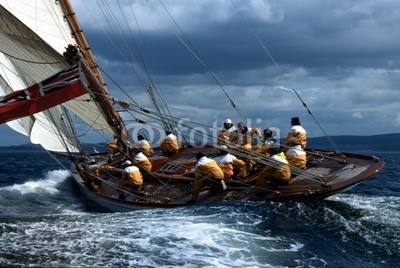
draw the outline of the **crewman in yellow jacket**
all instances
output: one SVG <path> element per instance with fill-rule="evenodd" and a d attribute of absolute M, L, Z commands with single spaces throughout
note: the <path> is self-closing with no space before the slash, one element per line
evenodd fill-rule
<path fill-rule="evenodd" d="M 140 134 L 136 137 L 138 138 L 138 142 L 135 144 L 137 148 L 141 149 L 143 153 L 147 156 L 151 156 L 153 154 L 153 150 L 151 145 L 150 144 L 145 138 L 143 135 Z"/>
<path fill-rule="evenodd" d="M 181 147 L 181 144 L 177 137 L 172 133 L 168 131 L 165 133 L 167 134 L 165 138 L 161 143 L 160 146 L 163 153 L 163 154 L 168 155 L 174 154 L 178 152 Z"/>
<path fill-rule="evenodd" d="M 146 155 L 141 151 L 139 151 L 135 156 L 133 162 L 134 165 L 139 167 L 139 169 L 146 170 L 144 171 L 151 172 L 152 166 L 152 164 Z"/>
<path fill-rule="evenodd" d="M 222 128 L 219 132 L 218 135 L 218 144 L 224 144 L 222 143 L 232 142 L 234 139 L 234 135 L 233 135 L 236 128 L 232 122 L 232 120 L 230 119 L 226 119 Z"/>
<path fill-rule="evenodd" d="M 237 125 L 236 136 L 235 140 L 233 141 L 243 148 L 250 150 L 252 149 L 255 144 L 253 141 L 253 138 L 257 139 L 261 139 L 261 133 L 259 129 L 257 128 L 252 128 L 245 126 L 243 122 L 239 122 Z"/>
<path fill-rule="evenodd" d="M 143 183 L 143 178 L 139 168 L 131 164 L 131 161 L 127 160 L 122 164 L 126 167 L 123 170 L 121 179 L 120 180 L 118 187 L 119 199 L 125 199 L 124 193 L 122 189 L 125 188 L 131 188 L 135 190 L 139 190 Z"/>
<path fill-rule="evenodd" d="M 277 143 L 276 145 L 276 140 L 273 136 L 273 131 L 268 128 L 263 130 L 263 138 L 261 142 L 257 145 L 253 147 L 253 150 L 262 154 L 267 155 L 265 156 L 270 156 L 272 150 L 280 146 Z"/>
<path fill-rule="evenodd" d="M 196 154 L 197 162 L 195 168 L 195 175 L 192 192 L 192 195 L 189 202 L 196 202 L 200 191 L 203 186 L 210 183 L 212 184 L 211 186 L 215 189 L 217 184 L 219 189 L 226 188 L 224 180 L 224 174 L 222 170 L 214 160 L 209 158 L 205 156 L 201 153 Z"/>
<path fill-rule="evenodd" d="M 296 167 L 303 169 L 306 167 L 307 159 L 307 157 L 306 153 L 301 147 L 300 143 L 298 139 L 293 137 L 289 139 L 287 143 L 288 143 L 289 149 L 285 152 L 286 158 L 290 165 Z"/>
<path fill-rule="evenodd" d="M 85 186 L 89 189 L 99 193 L 100 192 L 99 187 L 101 184 L 101 179 L 100 177 L 102 172 L 112 171 L 110 172 L 117 170 L 113 167 L 108 165 L 103 165 L 101 166 L 93 159 L 89 161 L 86 167 L 86 171 L 88 172 L 88 176 L 84 176 Z"/>
<path fill-rule="evenodd" d="M 291 127 L 288 132 L 285 143 L 285 145 L 289 146 L 289 142 L 290 138 L 297 138 L 299 141 L 302 149 L 306 148 L 307 142 L 307 133 L 305 129 L 301 126 L 300 121 L 298 117 L 294 117 L 292 118 L 291 119 Z"/>
<path fill-rule="evenodd" d="M 116 136 L 114 136 L 113 140 L 108 143 L 107 144 L 106 146 L 110 149 L 113 154 L 117 153 L 121 151 L 123 147 L 122 142 L 120 138 Z"/>
<path fill-rule="evenodd" d="M 214 158 L 218 165 L 222 170 L 226 179 L 231 178 L 234 174 L 235 173 L 239 173 L 244 166 L 245 166 L 245 162 L 244 161 L 229 153 L 228 149 L 226 145 L 222 145 L 219 150 L 218 155 L 218 156 Z"/>
<path fill-rule="evenodd" d="M 284 153 L 278 150 L 274 150 L 273 154 L 270 158 L 273 162 L 265 167 L 261 172 L 256 182 L 256 186 L 258 189 L 257 193 L 263 193 L 266 186 L 266 181 L 270 182 L 272 186 L 277 185 L 286 185 L 290 182 L 291 174 L 288 161 L 287 161 Z"/>

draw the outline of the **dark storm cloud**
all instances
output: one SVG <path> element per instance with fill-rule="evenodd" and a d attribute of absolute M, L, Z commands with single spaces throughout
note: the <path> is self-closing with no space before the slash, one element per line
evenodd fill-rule
<path fill-rule="evenodd" d="M 306 67 L 315 70 L 322 68 L 368 67 L 375 66 L 387 67 L 389 61 L 398 61 L 399 38 L 395 35 L 400 32 L 397 14 L 394 4 L 380 5 L 366 2 L 355 4 L 351 1 L 336 1 L 332 2 L 320 1 L 271 1 L 270 8 L 272 13 L 271 18 L 264 18 L 254 15 L 255 10 L 244 9 L 241 15 L 245 18 L 279 63 Z M 182 15 L 181 19 L 178 14 L 176 20 L 203 59 L 220 72 L 225 72 L 235 70 L 239 68 L 246 70 L 258 68 L 271 64 L 267 59 L 259 44 L 230 1 L 223 1 L 224 5 L 218 5 L 224 7 L 229 15 L 225 19 L 217 20 L 213 15 L 213 11 L 202 19 L 194 18 L 186 22 L 190 15 Z M 143 31 L 151 53 L 157 52 L 157 58 L 156 71 L 165 72 L 162 74 L 177 74 L 197 72 L 200 68 L 188 51 L 183 49 L 182 45 L 168 28 L 161 29 L 148 29 Z M 101 31 L 92 32 L 89 27 L 88 32 L 94 43 L 99 44 L 99 53 L 105 53 L 100 42 L 105 39 Z M 185 5 L 184 1 L 168 1 L 164 4 L 174 10 L 174 4 Z M 251 1 L 239 1 L 244 8 Z M 119 59 L 115 54 L 109 54 L 111 59 Z M 191 11 L 189 6 L 186 14 Z M 213 18 L 209 22 L 206 18 Z M 96 34 L 100 35 L 97 39 Z"/>
<path fill-rule="evenodd" d="M 299 115 L 313 136 L 321 134 L 291 89 L 294 87 L 319 120 L 326 123 L 327 131 L 332 134 L 371 134 L 400 131 L 399 92 L 400 3 L 396 1 L 260 1 L 228 1 L 172 1 L 162 1 L 185 34 L 178 33 L 181 39 L 187 37 L 199 56 L 224 84 L 225 89 L 252 122 L 258 117 L 262 122 L 257 126 L 274 125 L 286 130 L 290 116 Z M 179 31 L 158 1 L 135 1 L 133 7 L 141 28 L 141 33 L 146 43 L 146 49 L 138 42 L 139 49 L 145 52 L 146 62 L 151 64 L 151 71 L 155 74 L 175 115 L 184 116 L 190 114 L 193 120 L 208 121 L 216 120 L 220 123 L 228 116 L 238 122 L 238 115 L 232 110 L 226 97 L 207 70 L 175 36 Z M 91 17 L 84 18 L 82 23 L 101 65 L 138 92 L 141 87 L 133 79 L 131 74 L 123 71 L 127 61 L 119 55 L 110 53 L 111 49 L 103 46 L 104 37 L 99 24 L 90 23 Z M 281 68 L 277 69 L 254 35 L 253 30 Z M 78 9 L 84 7 L 79 2 Z M 242 15 L 251 27 L 244 22 Z M 138 32 L 131 30 L 136 37 Z M 200 116 L 199 109 L 204 109 Z"/>

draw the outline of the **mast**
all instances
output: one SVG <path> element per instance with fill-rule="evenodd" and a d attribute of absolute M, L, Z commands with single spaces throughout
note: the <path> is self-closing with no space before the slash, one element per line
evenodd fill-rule
<path fill-rule="evenodd" d="M 86 68 L 82 68 L 82 70 L 85 74 L 92 92 L 94 96 L 105 116 L 108 123 L 116 136 L 121 138 L 122 142 L 126 145 L 129 145 L 130 140 L 129 139 L 126 128 L 121 117 L 114 107 L 113 104 L 112 99 L 109 95 L 109 91 L 107 87 L 104 79 L 101 74 L 91 49 L 73 9 L 68 0 L 58 0 L 65 17 L 69 24 L 77 44 L 82 49 L 82 55 L 84 59 L 83 64 Z M 69 56 L 76 57 L 78 52 L 73 46 L 69 46 L 66 53 Z"/>
<path fill-rule="evenodd" d="M 68 0 L 59 0 L 60 5 L 64 13 L 65 17 L 69 24 L 72 30 L 72 34 L 77 42 L 77 43 L 83 52 L 83 56 L 87 61 L 90 68 L 97 78 L 100 83 L 106 88 L 106 84 L 100 72 L 93 53 L 86 38 L 74 11 L 71 5 Z"/>

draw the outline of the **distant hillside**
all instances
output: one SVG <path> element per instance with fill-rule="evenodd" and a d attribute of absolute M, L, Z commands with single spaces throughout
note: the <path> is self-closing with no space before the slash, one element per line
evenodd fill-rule
<path fill-rule="evenodd" d="M 386 151 L 400 151 L 400 133 L 395 133 L 391 134 L 387 134 L 368 136 L 353 136 L 349 135 L 337 136 L 332 136 L 331 138 L 338 147 L 342 150 L 363 150 Z M 328 148 L 333 149 L 329 145 L 326 137 L 318 137 L 314 138 L 308 138 L 308 147 Z"/>
<path fill-rule="evenodd" d="M 20 145 L 4 146 L 0 146 L 0 147 L 3 152 L 8 151 L 20 151 L 18 152 L 27 151 L 43 151 L 43 149 L 40 145 L 34 144 L 23 144 L 25 145 Z"/>

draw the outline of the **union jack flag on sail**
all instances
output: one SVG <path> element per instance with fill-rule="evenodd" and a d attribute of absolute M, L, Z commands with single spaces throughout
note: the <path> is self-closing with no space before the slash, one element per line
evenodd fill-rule
<path fill-rule="evenodd" d="M 35 84 L 25 89 L 16 91 L 4 96 L 0 97 L 0 123 L 4 123 L 10 121 L 26 116 L 32 115 L 78 97 L 88 92 L 80 79 L 80 74 L 78 64 L 71 67 L 66 69 L 65 69 L 37 84 Z"/>

